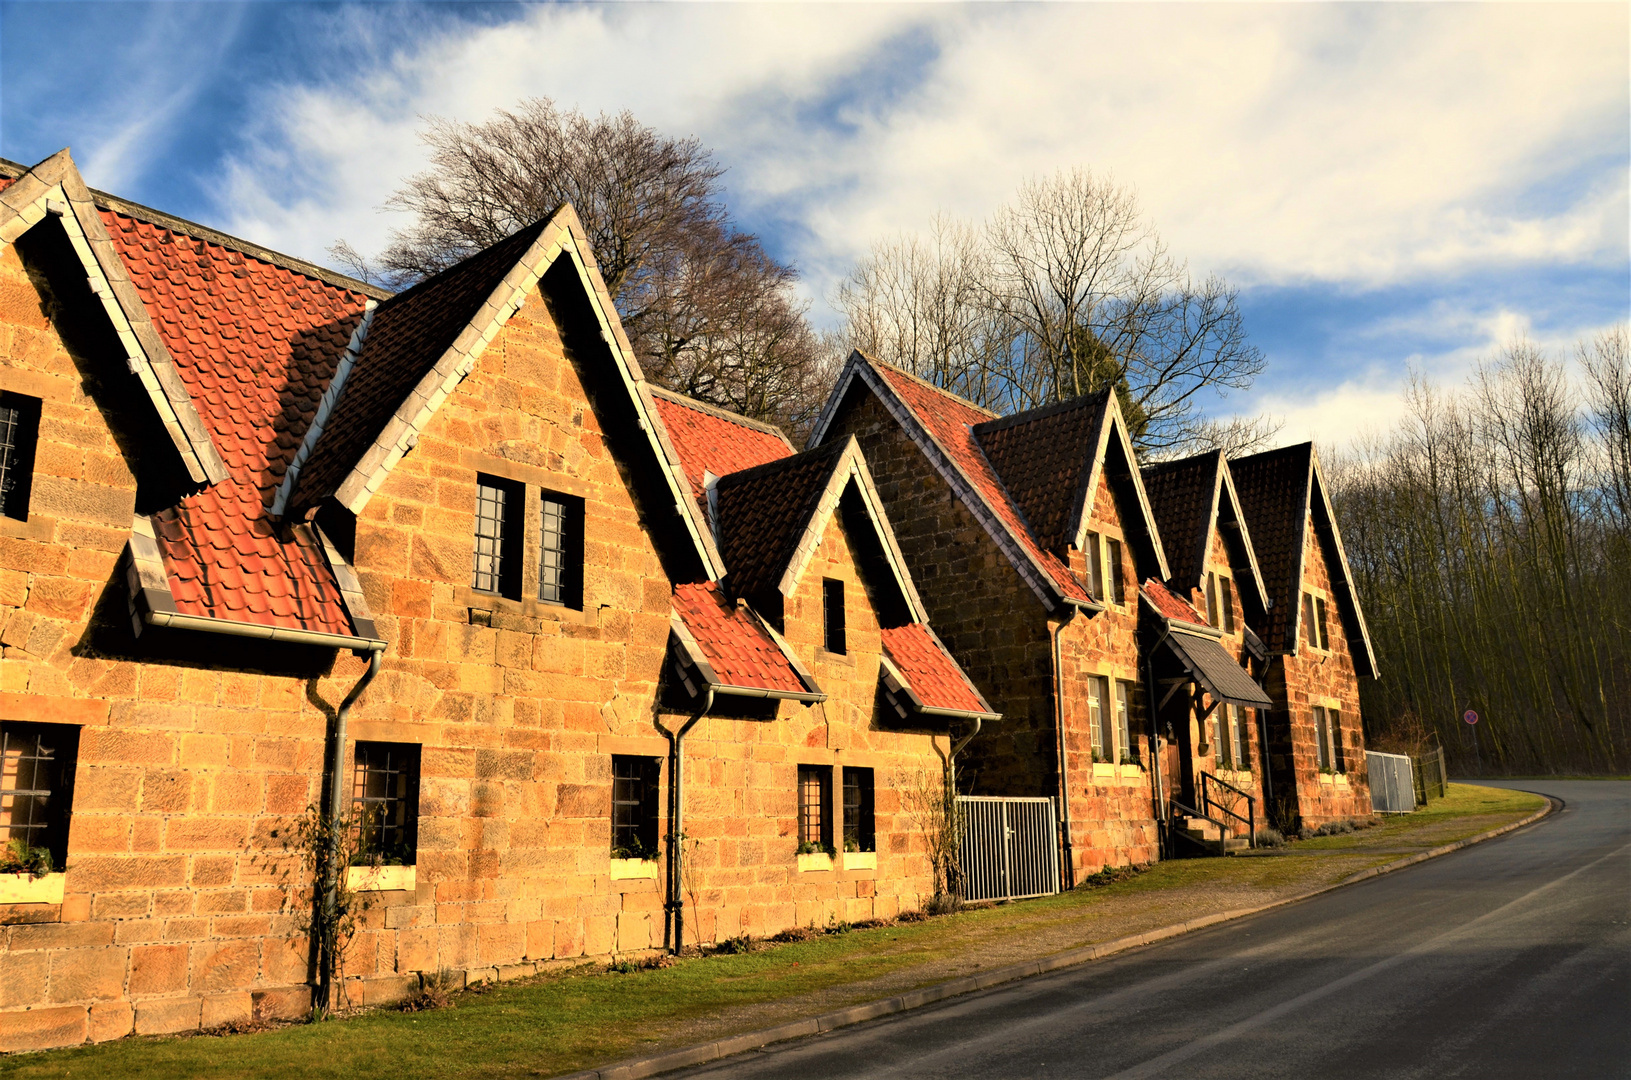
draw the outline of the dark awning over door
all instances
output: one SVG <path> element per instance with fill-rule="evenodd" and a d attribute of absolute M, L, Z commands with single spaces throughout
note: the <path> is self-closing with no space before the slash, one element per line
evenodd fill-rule
<path fill-rule="evenodd" d="M 1274 703 L 1240 665 L 1214 638 L 1174 630 L 1165 638 L 1166 642 L 1191 676 L 1215 700 L 1248 707 L 1269 708 Z"/>

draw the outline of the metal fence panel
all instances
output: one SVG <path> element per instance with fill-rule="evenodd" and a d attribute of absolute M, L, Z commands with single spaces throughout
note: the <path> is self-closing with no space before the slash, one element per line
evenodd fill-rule
<path fill-rule="evenodd" d="M 961 844 L 962 892 L 964 900 L 1017 899 L 1059 892 L 1059 870 L 1057 852 L 1057 831 L 1054 802 L 1051 798 L 958 797 L 963 824 Z"/>
<path fill-rule="evenodd" d="M 1416 810 L 1416 785 L 1411 760 L 1408 756 L 1367 751 L 1366 755 L 1370 792 L 1374 811 L 1384 813 L 1407 813 Z"/>

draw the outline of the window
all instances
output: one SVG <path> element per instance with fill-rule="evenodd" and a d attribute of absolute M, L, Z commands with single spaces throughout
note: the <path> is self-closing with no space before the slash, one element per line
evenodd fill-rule
<path fill-rule="evenodd" d="M 800 765 L 798 769 L 799 854 L 832 850 L 831 820 L 828 814 L 831 792 L 832 770 L 830 766 Z"/>
<path fill-rule="evenodd" d="M 80 727 L 70 725 L 31 723 L 0 723 L 0 844 L 18 846 L 27 868 L 40 873 L 62 870 L 66 862 L 73 785 Z M 7 853 L 0 847 L 0 859 Z"/>
<path fill-rule="evenodd" d="M 1331 755 L 1327 710 L 1316 705 L 1312 710 L 1315 729 L 1317 768 L 1322 772 L 1332 772 Z"/>
<path fill-rule="evenodd" d="M 1119 760 L 1127 764 L 1136 764 L 1137 760 L 1130 733 L 1130 719 L 1133 684 L 1125 681 L 1118 681 L 1116 685 L 1116 724 L 1118 745 L 1120 749 Z"/>
<path fill-rule="evenodd" d="M 1220 619 L 1216 574 L 1209 572 L 1207 576 L 1205 597 L 1207 609 L 1207 623 L 1215 628 L 1220 626 Z"/>
<path fill-rule="evenodd" d="M 521 483 L 478 474 L 475 516 L 472 588 L 478 591 L 495 594 L 516 600 L 521 599 L 521 574 L 524 537 L 521 525 L 524 513 L 525 489 Z"/>
<path fill-rule="evenodd" d="M 1210 751 L 1214 756 L 1217 766 L 1221 767 L 1227 763 L 1228 748 L 1227 737 L 1227 706 L 1220 704 L 1213 708 L 1208 716 Z"/>
<path fill-rule="evenodd" d="M 1315 616 L 1314 625 L 1317 635 L 1317 647 L 1323 650 L 1328 650 L 1329 646 L 1326 617 L 1326 604 L 1324 598 L 1314 597 Z"/>
<path fill-rule="evenodd" d="M 660 780 L 660 760 L 655 758 L 620 755 L 613 755 L 612 760 L 612 811 L 611 854 L 613 858 L 656 859 L 658 852 L 658 792 Z"/>
<path fill-rule="evenodd" d="M 1325 600 L 1305 591 L 1303 595 L 1303 608 L 1302 615 L 1306 628 L 1303 635 L 1306 643 L 1315 648 L 1326 650 L 1329 646 L 1325 622 Z"/>
<path fill-rule="evenodd" d="M 1340 725 L 1341 715 L 1339 708 L 1332 707 L 1327 709 L 1329 728 L 1329 738 L 1331 749 L 1332 768 L 1336 772 L 1345 772 L 1342 734 Z"/>
<path fill-rule="evenodd" d="M 1221 608 L 1221 628 L 1227 633 L 1234 633 L 1236 628 L 1233 610 L 1233 591 L 1230 577 L 1220 575 L 1218 580 L 1219 588 L 1219 601 Z"/>
<path fill-rule="evenodd" d="M 1109 597 L 1111 602 L 1119 605 L 1125 603 L 1125 591 L 1122 561 L 1122 543 L 1115 539 L 1107 539 L 1106 543 L 1107 549 L 1108 572 L 1110 592 Z"/>
<path fill-rule="evenodd" d="M 1104 598 L 1104 576 L 1100 534 L 1090 531 L 1087 535 L 1088 583 L 1088 591 L 1093 598 L 1101 600 Z"/>
<path fill-rule="evenodd" d="M 867 852 L 875 851 L 874 812 L 874 771 L 869 768 L 844 767 L 843 772 L 843 834 L 845 851 Z"/>
<path fill-rule="evenodd" d="M 582 608 L 583 540 L 584 503 L 582 499 L 546 491 L 541 496 L 541 528 L 538 600 L 578 610 Z"/>
<path fill-rule="evenodd" d="M 1115 728 L 1116 720 L 1111 711 L 1108 692 L 1108 680 L 1099 676 L 1090 676 L 1087 681 L 1088 691 L 1089 721 L 1091 729 L 1093 757 L 1096 762 L 1115 762 Z"/>
<path fill-rule="evenodd" d="M 844 583 L 840 580 L 823 579 L 824 648 L 830 653 L 843 654 L 847 652 L 846 641 L 846 633 Z"/>
<path fill-rule="evenodd" d="M 0 515 L 20 520 L 27 520 L 35 447 L 37 441 L 41 402 L 36 398 L 6 392 L 0 394 Z"/>
<path fill-rule="evenodd" d="M 1243 706 L 1232 706 L 1235 719 L 1235 734 L 1236 738 L 1234 760 L 1238 769 L 1247 770 L 1251 769 L 1251 715 Z"/>
<path fill-rule="evenodd" d="M 361 741 L 356 744 L 353 798 L 353 818 L 356 835 L 355 864 L 414 865 L 416 860 L 420 753 L 420 745 Z"/>

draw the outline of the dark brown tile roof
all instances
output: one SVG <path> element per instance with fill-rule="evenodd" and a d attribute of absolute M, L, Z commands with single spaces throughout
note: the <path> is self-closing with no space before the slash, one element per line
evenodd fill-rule
<path fill-rule="evenodd" d="M 518 264 L 550 221 L 546 219 L 529 226 L 442 273 L 382 303 L 375 312 L 360 355 L 343 388 L 334 409 L 298 479 L 290 507 L 296 517 L 336 491 L 409 394 L 429 372 L 475 316 L 507 274 Z"/>
<path fill-rule="evenodd" d="M 1303 547 L 1308 520 L 1313 458 L 1312 442 L 1231 460 L 1229 464 L 1271 605 L 1264 641 L 1271 650 L 1288 651 L 1295 646 L 1296 618 L 1298 608 Z"/>
<path fill-rule="evenodd" d="M 1167 557 L 1173 581 L 1185 589 L 1198 586 L 1201 582 L 1209 538 L 1213 529 L 1220 472 L 1224 461 L 1222 452 L 1214 450 L 1187 458 L 1149 466 L 1142 469 L 1141 474 Z"/>
<path fill-rule="evenodd" d="M 727 475 L 717 483 L 720 551 L 728 571 L 726 581 L 734 596 L 749 596 L 775 590 L 794 555 L 847 442 L 836 441 L 828 445 Z"/>
<path fill-rule="evenodd" d="M 1038 544 L 1060 554 L 1075 540 L 1072 530 L 1091 470 L 1107 413 L 1106 391 L 974 425 L 973 435 L 1015 502 L 1019 505 Z"/>

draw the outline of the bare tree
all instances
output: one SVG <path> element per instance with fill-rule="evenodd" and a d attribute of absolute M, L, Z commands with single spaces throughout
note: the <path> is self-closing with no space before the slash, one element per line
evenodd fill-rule
<path fill-rule="evenodd" d="M 599 269 L 640 361 L 654 381 L 757 418 L 795 424 L 811 410 L 809 385 L 823 355 L 793 289 L 797 273 L 768 254 L 756 237 L 735 229 L 723 204 L 720 182 L 724 170 L 698 139 L 666 137 L 625 112 L 591 118 L 536 97 L 481 124 L 431 118 L 421 136 L 431 150 L 432 168 L 409 179 L 385 206 L 414 215 L 413 225 L 398 233 L 380 258 L 381 275 L 398 287 L 434 275 L 570 202 L 581 219 Z M 343 240 L 330 251 L 361 276 L 374 272 Z"/>
<path fill-rule="evenodd" d="M 1115 387 L 1142 448 L 1159 452 L 1222 444 L 1236 450 L 1259 444 L 1273 431 L 1272 422 L 1252 421 L 1220 426 L 1204 420 L 1196 403 L 1199 394 L 1248 388 L 1263 368 L 1262 356 L 1247 340 L 1235 292 L 1216 276 L 1198 281 L 1166 250 L 1128 189 L 1080 168 L 1024 183 L 1012 204 L 1000 209 L 982 230 L 940 218 L 928 240 L 905 237 L 878 244 L 834 294 L 847 319 L 844 335 L 853 344 L 1000 412 L 1028 408 Z"/>

